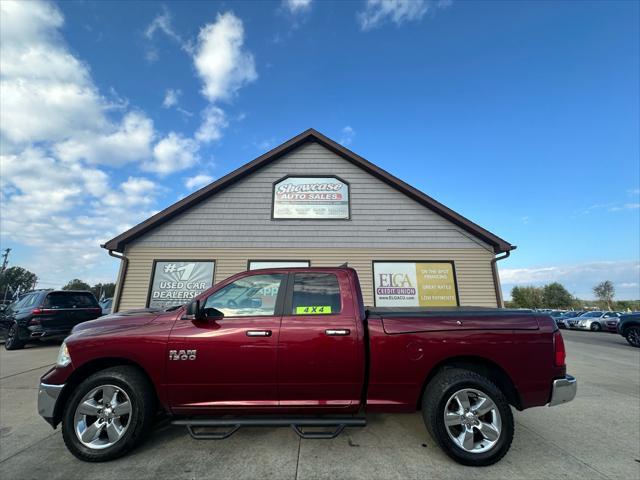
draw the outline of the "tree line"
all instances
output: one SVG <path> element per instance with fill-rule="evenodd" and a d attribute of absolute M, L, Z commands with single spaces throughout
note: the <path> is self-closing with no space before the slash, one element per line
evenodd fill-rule
<path fill-rule="evenodd" d="M 592 290 L 597 301 L 586 301 L 573 296 L 562 284 L 555 282 L 541 286 L 514 286 L 511 293 L 512 298 L 511 302 L 505 302 L 508 307 L 533 309 L 542 308 L 582 310 L 586 305 L 608 310 L 640 310 L 640 301 L 628 301 L 622 300 L 614 301 L 615 289 L 612 281 L 606 280 L 594 286 Z"/>
<path fill-rule="evenodd" d="M 9 300 L 22 293 L 35 289 L 38 281 L 37 275 L 24 268 L 18 266 L 14 266 L 7 269 L 0 274 L 0 300 Z M 92 286 L 85 282 L 79 279 L 73 279 L 61 288 L 64 290 L 85 290 L 90 291 L 99 299 L 102 297 L 106 298 L 113 297 L 115 290 L 115 283 L 98 283 Z"/>

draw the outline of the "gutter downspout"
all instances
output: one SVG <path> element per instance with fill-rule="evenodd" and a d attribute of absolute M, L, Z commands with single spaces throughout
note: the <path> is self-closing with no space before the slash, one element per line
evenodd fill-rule
<path fill-rule="evenodd" d="M 123 254 L 118 255 L 112 250 L 108 250 L 108 254 L 113 257 L 121 260 L 121 265 L 119 271 L 116 287 L 116 291 L 114 293 L 114 298 L 111 312 L 115 313 L 119 310 L 120 302 L 122 294 L 123 286 L 127 271 L 128 267 L 129 259 Z"/>
<path fill-rule="evenodd" d="M 510 250 L 504 252 L 504 255 L 502 256 L 492 258 L 491 262 L 491 267 L 496 298 L 498 308 L 504 308 L 504 304 L 502 295 L 501 286 L 496 264 L 498 261 L 506 259 L 510 256 Z M 513 245 L 512 250 L 518 247 L 514 246 Z"/>

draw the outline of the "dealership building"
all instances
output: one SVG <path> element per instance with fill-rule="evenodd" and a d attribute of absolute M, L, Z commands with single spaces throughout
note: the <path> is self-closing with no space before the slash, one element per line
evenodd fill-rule
<path fill-rule="evenodd" d="M 160 307 L 181 304 L 217 282 L 243 270 L 281 266 L 338 266 L 346 263 L 358 271 L 366 304 L 381 306 L 503 306 L 496 261 L 506 257 L 515 247 L 324 135 L 310 129 L 181 200 L 103 245 L 111 255 L 121 260 L 114 301 L 114 311 L 145 307 Z"/>

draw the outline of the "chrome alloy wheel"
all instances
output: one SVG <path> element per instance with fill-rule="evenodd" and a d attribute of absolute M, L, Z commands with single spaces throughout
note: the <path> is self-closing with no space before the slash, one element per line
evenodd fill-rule
<path fill-rule="evenodd" d="M 85 446 L 92 449 L 103 449 L 113 446 L 123 437 L 129 426 L 132 410 L 130 399 L 126 392 L 119 387 L 112 385 L 102 385 L 93 389 L 82 398 L 76 409 L 74 417 L 75 433 L 80 442 Z"/>
<path fill-rule="evenodd" d="M 455 392 L 447 401 L 444 412 L 444 422 L 448 434 L 455 444 L 464 450 L 471 453 L 481 453 L 490 450 L 496 443 L 500 437 L 501 429 L 501 419 L 499 411 L 494 402 L 484 393 L 475 389 L 467 388 Z"/>

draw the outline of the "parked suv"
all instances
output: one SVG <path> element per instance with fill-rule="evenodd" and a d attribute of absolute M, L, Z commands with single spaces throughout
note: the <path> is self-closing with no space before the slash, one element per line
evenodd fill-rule
<path fill-rule="evenodd" d="M 40 290 L 27 293 L 0 313 L 0 333 L 5 337 L 5 350 L 12 350 L 21 349 L 29 342 L 45 338 L 50 339 L 66 337 L 74 326 L 82 322 L 97 318 L 101 315 L 102 311 L 94 295 L 87 291 L 72 291 Z"/>
<path fill-rule="evenodd" d="M 627 342 L 633 347 L 640 348 L 640 312 L 633 312 L 632 314 L 622 315 L 616 327 L 619 334 L 626 338 Z"/>

